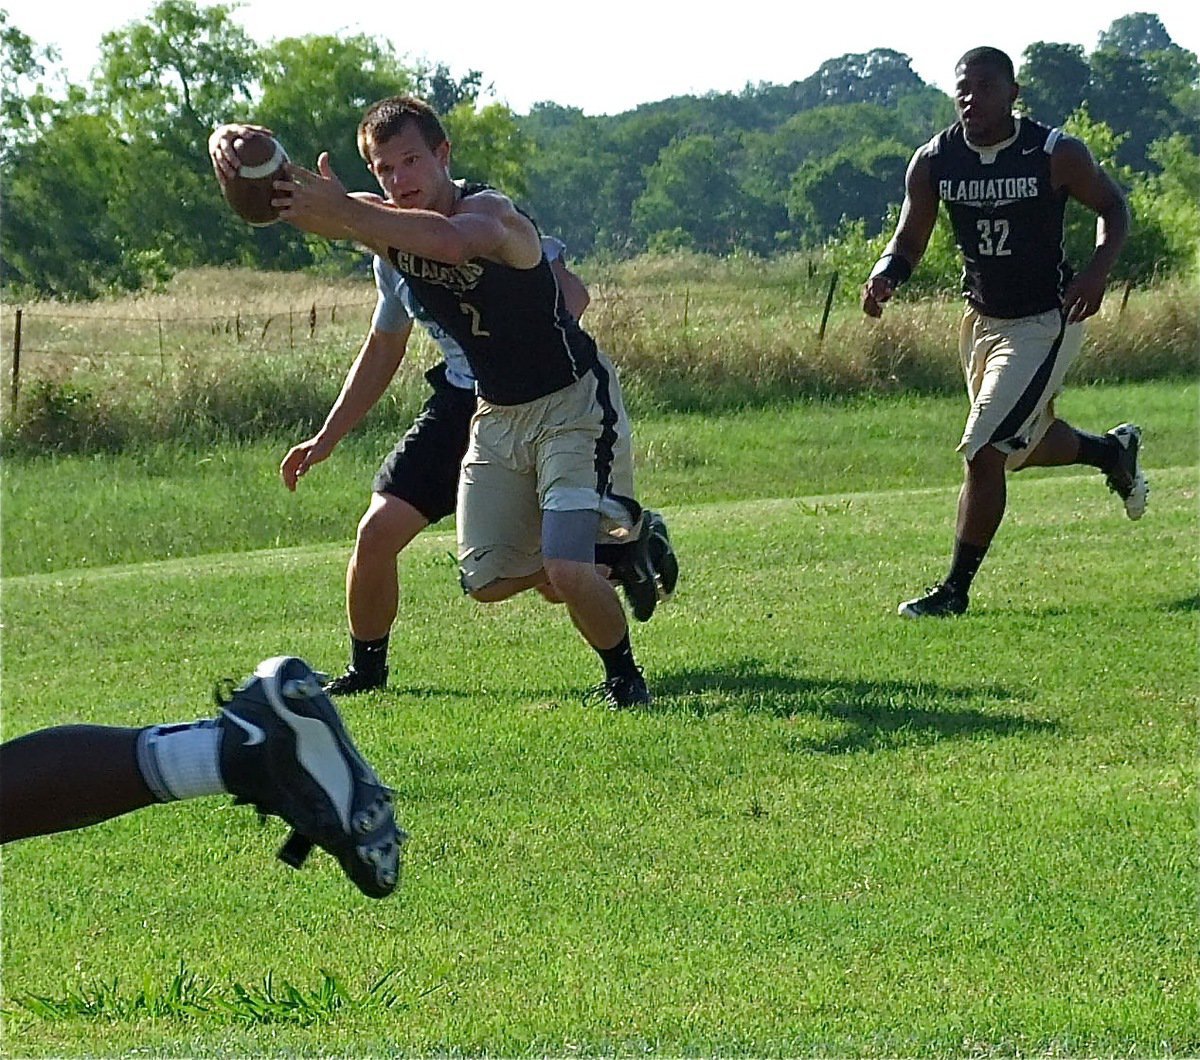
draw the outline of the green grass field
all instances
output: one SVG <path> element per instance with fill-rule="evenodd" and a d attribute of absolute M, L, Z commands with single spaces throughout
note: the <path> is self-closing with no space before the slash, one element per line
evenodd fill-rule
<path fill-rule="evenodd" d="M 414 1055 L 1194 1056 L 1199 1052 L 1196 812 L 1198 388 L 1154 384 L 1069 391 L 1060 410 L 1098 430 L 1131 415 L 1145 427 L 1151 511 L 1131 525 L 1096 473 L 1035 471 L 1011 480 L 1008 516 L 963 619 L 929 624 L 898 620 L 896 602 L 942 576 L 950 544 L 962 402 L 899 400 L 761 410 L 709 420 L 657 419 L 637 424 L 644 496 L 667 513 L 683 566 L 679 595 L 633 636 L 657 700 L 648 710 L 615 714 L 579 703 L 599 669 L 560 611 L 532 597 L 485 609 L 457 594 L 449 526 L 423 534 L 403 561 L 404 601 L 388 691 L 341 704 L 357 741 L 396 789 L 400 819 L 412 835 L 401 891 L 383 903 L 361 899 L 324 855 L 295 873 L 272 858 L 285 830 L 220 797 L 149 809 L 87 830 L 4 848 L 3 975 L 6 1056 L 391 1056 Z M 278 446 L 9 463 L 4 479 L 3 735 L 80 719 L 128 726 L 205 715 L 215 679 L 246 674 L 263 656 L 292 651 L 327 669 L 345 661 L 341 589 L 347 550 L 382 440 L 364 439 L 307 478 L 295 498 L 273 482 Z"/>

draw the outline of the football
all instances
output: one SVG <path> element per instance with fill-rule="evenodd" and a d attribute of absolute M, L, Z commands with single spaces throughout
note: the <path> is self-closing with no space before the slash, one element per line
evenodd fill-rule
<path fill-rule="evenodd" d="M 288 160 L 286 152 L 278 140 L 265 132 L 251 131 L 233 141 L 233 149 L 239 160 L 239 168 L 235 176 L 221 182 L 224 196 L 234 211 L 245 221 L 254 226 L 266 226 L 278 221 L 278 211 L 270 202 L 279 195 L 273 188 L 274 181 L 284 176 L 283 168 Z"/>

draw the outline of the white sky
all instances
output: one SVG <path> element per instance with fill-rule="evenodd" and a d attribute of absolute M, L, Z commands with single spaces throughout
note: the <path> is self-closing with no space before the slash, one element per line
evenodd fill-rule
<path fill-rule="evenodd" d="M 618 0 L 574 6 L 548 0 L 518 0 L 394 6 L 395 17 L 347 13 L 348 5 L 319 0 L 247 0 L 235 6 L 235 18 L 257 43 L 316 33 L 361 33 L 390 40 L 400 56 L 446 64 L 457 78 L 477 68 L 494 87 L 494 97 L 525 114 L 535 102 L 549 100 L 594 114 L 617 113 L 674 95 L 739 91 L 749 83 L 787 84 L 811 75 L 826 59 L 886 47 L 908 55 L 917 75 L 949 92 L 955 60 L 970 47 L 985 43 L 1006 50 L 1019 68 L 1022 50 L 1035 41 L 1078 44 L 1089 54 L 1114 19 L 1140 11 L 1156 13 L 1176 44 L 1200 53 L 1200 4 L 1194 0 L 1088 0 L 1084 3 L 1019 0 L 971 5 L 945 0 L 873 0 L 809 5 L 787 0 L 740 0 L 719 6 L 649 0 Z M 97 60 L 100 35 L 146 17 L 155 0 L 113 0 L 66 4 L 48 0 L 0 0 L 14 25 L 41 46 L 56 45 L 71 81 L 82 84 Z"/>

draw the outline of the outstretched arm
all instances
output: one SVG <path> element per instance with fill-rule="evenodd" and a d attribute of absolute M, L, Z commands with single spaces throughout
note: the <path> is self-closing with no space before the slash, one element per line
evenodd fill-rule
<path fill-rule="evenodd" d="M 400 209 L 359 196 L 349 195 L 330 165 L 328 153 L 320 154 L 316 172 L 294 164 L 288 164 L 289 180 L 275 182 L 278 196 L 272 203 L 279 208 L 281 219 L 301 229 L 332 239 L 357 241 L 389 261 L 392 249 L 452 265 L 461 264 L 475 258 L 484 258 L 521 268 L 533 268 L 541 258 L 541 249 L 535 227 L 516 210 L 510 199 L 497 192 L 483 192 L 460 202 L 449 215 L 432 210 Z"/>

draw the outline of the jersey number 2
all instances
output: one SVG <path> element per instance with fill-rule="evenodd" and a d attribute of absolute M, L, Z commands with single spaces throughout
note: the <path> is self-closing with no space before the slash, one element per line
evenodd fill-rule
<path fill-rule="evenodd" d="M 1009 234 L 1009 222 L 1005 219 L 979 219 L 977 223 L 977 229 L 980 235 L 979 246 L 979 253 L 983 256 L 1010 256 L 1012 252 L 1006 245 Z"/>
<path fill-rule="evenodd" d="M 482 327 L 479 310 L 475 307 L 466 303 L 460 302 L 460 310 L 471 318 L 471 335 L 478 337 L 490 337 L 490 332 Z"/>

